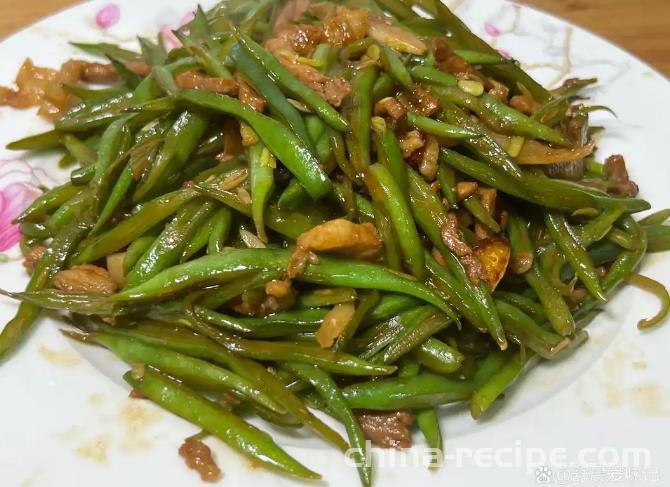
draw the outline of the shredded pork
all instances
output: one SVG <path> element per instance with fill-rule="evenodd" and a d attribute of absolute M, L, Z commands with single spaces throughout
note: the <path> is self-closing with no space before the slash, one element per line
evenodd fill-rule
<path fill-rule="evenodd" d="M 450 212 L 447 215 L 447 220 L 441 230 L 441 235 L 443 243 L 458 257 L 466 269 L 469 278 L 473 283 L 477 283 L 482 279 L 486 279 L 486 273 L 480 261 L 470 246 L 461 238 L 458 223 L 458 219 L 454 213 Z"/>
<path fill-rule="evenodd" d="M 72 268 L 60 271 L 53 277 L 53 285 L 58 289 L 63 291 L 92 293 L 108 295 L 112 294 L 118 289 L 106 268 L 88 264 L 72 266 Z"/>
<path fill-rule="evenodd" d="M 413 415 L 406 411 L 362 411 L 357 413 L 358 420 L 367 438 L 375 445 L 384 448 L 394 448 L 398 449 L 409 448 L 412 446 L 410 427 L 414 420 Z"/>
<path fill-rule="evenodd" d="M 387 97 L 382 99 L 375 103 L 374 108 L 374 114 L 380 116 L 388 116 L 395 120 L 398 120 L 405 116 L 406 111 L 405 108 L 396 98 L 391 97 Z"/>
<path fill-rule="evenodd" d="M 28 273 L 32 274 L 37 264 L 47 250 L 45 246 L 41 245 L 37 245 L 25 251 L 24 256 L 24 260 L 23 264 Z"/>
<path fill-rule="evenodd" d="M 209 77 L 196 70 L 188 70 L 176 76 L 175 80 L 178 87 L 184 89 L 191 89 L 215 92 L 216 93 L 231 95 L 236 95 L 238 91 L 238 85 L 233 79 L 225 78 Z"/>
<path fill-rule="evenodd" d="M 604 171 L 607 176 L 608 181 L 612 184 L 609 191 L 618 196 L 635 197 L 639 191 L 638 185 L 630 179 L 626 166 L 625 160 L 623 156 L 617 154 L 607 158 L 604 165 Z"/>
<path fill-rule="evenodd" d="M 118 78 L 116 70 L 112 64 L 106 64 L 77 60 L 70 60 L 66 62 L 58 69 L 35 66 L 28 57 L 24 62 L 19 70 L 15 81 L 16 89 L 4 87 L 0 87 L 0 106 L 7 106 L 19 108 L 39 107 L 38 114 L 53 121 L 57 120 L 74 104 L 75 98 L 69 94 L 64 85 L 69 84 L 86 83 L 107 84 L 116 82 Z M 128 69 L 140 75 L 146 75 L 146 65 L 139 60 L 127 64 Z"/>
<path fill-rule="evenodd" d="M 263 112 L 265 109 L 265 101 L 244 78 L 240 73 L 236 73 L 236 79 L 238 86 L 238 97 L 241 102 L 247 105 L 257 112 Z"/>
<path fill-rule="evenodd" d="M 208 482 L 214 482 L 218 481 L 221 475 L 221 470 L 213 459 L 211 449 L 200 440 L 192 439 L 188 439 L 179 447 L 179 455 L 183 457 L 186 464 L 189 468 L 196 471 L 200 476 L 201 480 Z"/>

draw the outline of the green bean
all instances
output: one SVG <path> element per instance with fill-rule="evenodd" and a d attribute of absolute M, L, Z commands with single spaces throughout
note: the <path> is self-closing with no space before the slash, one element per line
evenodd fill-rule
<path fill-rule="evenodd" d="M 64 184 L 47 191 L 35 199 L 16 219 L 17 222 L 36 222 L 44 219 L 47 214 L 53 210 L 58 208 L 65 203 L 74 197 L 81 189 L 68 182 Z"/>
<path fill-rule="evenodd" d="M 85 263 L 94 261 L 100 258 L 118 251 L 135 240 L 144 233 L 146 229 L 164 220 L 186 203 L 197 196 L 198 192 L 191 188 L 186 188 L 169 193 L 150 201 L 137 212 L 106 233 L 84 242 L 83 248 L 73 257 L 74 263 Z"/>
<path fill-rule="evenodd" d="M 126 254 L 124 258 L 124 275 L 128 274 L 139 260 L 154 243 L 160 232 L 159 230 L 154 228 L 132 241 L 126 250 Z"/>
<path fill-rule="evenodd" d="M 402 260 L 398 237 L 387 212 L 381 203 L 376 202 L 372 203 L 374 215 L 374 222 L 384 246 L 385 262 L 388 267 L 397 271 L 402 271 Z"/>
<path fill-rule="evenodd" d="M 124 61 L 136 61 L 141 58 L 138 53 L 124 49 L 114 44 L 108 43 L 86 43 L 70 42 L 71 45 L 83 51 L 96 56 L 104 57 L 111 56 Z"/>
<path fill-rule="evenodd" d="M 652 318 L 640 320 L 638 324 L 638 329 L 647 329 L 656 326 L 665 320 L 670 312 L 670 295 L 664 285 L 657 281 L 648 277 L 636 273 L 632 273 L 628 278 L 628 282 L 637 287 L 654 294 L 658 297 L 661 302 L 662 306 L 657 315 L 653 316 Z"/>
<path fill-rule="evenodd" d="M 353 315 L 339 335 L 333 346 L 334 351 L 341 351 L 345 350 L 361 324 L 366 317 L 379 301 L 380 297 L 378 292 L 373 290 L 361 297 Z"/>
<path fill-rule="evenodd" d="M 638 224 L 646 226 L 657 225 L 661 225 L 667 221 L 670 217 L 670 208 L 662 210 L 653 213 L 640 220 Z"/>
<path fill-rule="evenodd" d="M 80 241 L 91 227 L 91 215 L 83 212 L 80 218 L 63 228 L 54 238 L 43 256 L 38 262 L 25 291 L 31 292 L 39 290 L 45 287 L 56 273 L 62 268 Z M 40 307 L 22 301 L 13 319 L 7 323 L 0 334 L 0 359 L 4 358 L 14 349 L 30 330 L 40 313 Z"/>
<path fill-rule="evenodd" d="M 373 86 L 372 93 L 372 102 L 375 103 L 386 97 L 392 95 L 394 88 L 394 84 L 391 76 L 384 72 L 382 72 L 377 78 Z"/>
<path fill-rule="evenodd" d="M 240 317 L 236 320 L 248 327 L 262 327 L 270 324 L 277 325 L 296 326 L 305 328 L 308 327 L 316 327 L 320 326 L 328 311 L 326 308 L 313 308 L 311 309 L 298 309 L 286 311 L 282 311 L 264 316 L 265 317 Z"/>
<path fill-rule="evenodd" d="M 280 209 L 290 210 L 292 211 L 297 210 L 311 202 L 312 200 L 309 195 L 305 190 L 297 179 L 291 179 L 289 183 L 281 194 L 277 202 L 277 207 Z"/>
<path fill-rule="evenodd" d="M 419 115 L 413 112 L 409 111 L 406 114 L 408 123 L 420 130 L 440 137 L 449 138 L 457 140 L 476 138 L 481 136 L 481 134 L 472 130 L 461 128 L 455 125 L 451 125 L 443 122 Z"/>
<path fill-rule="evenodd" d="M 541 122 L 549 126 L 555 126 L 565 120 L 568 109 L 570 105 L 579 92 L 585 87 L 596 82 L 598 79 L 589 79 L 585 80 L 577 80 L 571 87 L 561 87 L 560 94 L 542 102 L 541 106 L 533 113 L 532 118 Z"/>
<path fill-rule="evenodd" d="M 193 308 L 195 318 L 201 321 L 241 335 L 256 338 L 266 338 L 287 336 L 294 333 L 309 332 L 313 332 L 317 330 L 321 323 L 315 324 L 311 322 L 304 324 L 302 322 L 294 323 L 275 323 L 272 319 L 244 318 L 240 318 L 222 314 L 212 310 L 199 306 Z"/>
<path fill-rule="evenodd" d="M 456 349 L 435 338 L 429 338 L 426 342 L 411 352 L 411 356 L 420 364 L 425 368 L 433 372 L 441 374 L 450 374 L 457 371 L 461 368 L 464 356 Z"/>
<path fill-rule="evenodd" d="M 105 130 L 101 138 L 97 155 L 95 174 L 95 179 L 99 179 L 110 164 L 115 161 L 124 143 L 124 138 L 129 137 L 128 130 L 126 126 L 129 117 L 124 117 L 111 123 Z"/>
<path fill-rule="evenodd" d="M 443 443 L 438 414 L 436 408 L 428 408 L 415 411 L 415 420 L 418 427 L 426 440 L 428 448 L 435 450 L 439 452 L 439 456 L 435 457 L 431 456 L 431 463 L 428 468 L 438 468 L 441 463 L 441 455 L 443 448 Z"/>
<path fill-rule="evenodd" d="M 527 137 L 544 141 L 563 146 L 570 145 L 565 137 L 553 129 L 521 113 L 486 93 L 478 97 L 467 93 L 455 87 L 435 87 L 434 90 L 441 95 L 444 99 L 475 112 L 489 128 L 498 132 Z"/>
<path fill-rule="evenodd" d="M 390 13 L 395 17 L 399 19 L 410 19 L 416 17 L 417 15 L 409 6 L 405 5 L 402 1 L 398 0 L 375 0 L 376 3 L 382 8 Z"/>
<path fill-rule="evenodd" d="M 349 148 L 350 160 L 355 170 L 359 173 L 363 173 L 370 165 L 370 141 L 371 125 L 372 103 L 372 91 L 374 82 L 377 76 L 377 71 L 375 67 L 369 66 L 361 71 L 355 78 L 352 86 L 353 94 L 351 99 L 351 103 L 349 120 L 350 130 L 347 134 L 347 144 Z"/>
<path fill-rule="evenodd" d="M 266 392 L 277 402 L 304 424 L 308 426 L 343 451 L 347 449 L 347 445 L 337 433 L 309 412 L 300 399 L 292 393 L 272 374 L 263 366 L 251 360 L 231 352 L 200 335 L 195 335 L 182 329 L 167 329 L 163 326 L 143 325 L 138 325 L 132 330 L 118 330 L 113 327 L 104 327 L 105 331 L 112 334 L 120 334 L 133 337 L 144 342 L 175 350 L 184 354 L 209 360 L 228 367 L 234 372 L 250 381 L 258 388 Z"/>
<path fill-rule="evenodd" d="M 469 50 L 461 49 L 455 49 L 454 53 L 464 59 L 467 63 L 472 64 L 477 64 L 481 65 L 490 64 L 500 64 L 505 62 L 504 58 L 497 54 L 492 54 Z"/>
<path fill-rule="evenodd" d="M 470 296 L 462 282 L 461 282 L 443 267 L 428 253 L 426 253 L 426 267 L 430 281 L 431 286 L 435 288 L 437 292 L 451 302 L 460 314 L 468 320 L 468 322 L 481 331 L 488 332 L 488 326 L 481 317 L 480 311 L 481 307 L 475 304 L 471 294 Z"/>
<path fill-rule="evenodd" d="M 420 301 L 415 298 L 406 295 L 398 294 L 383 294 L 380 299 L 379 303 L 369 312 L 365 319 L 366 324 L 370 323 L 371 324 L 386 320 L 403 312 L 411 308 L 415 308 L 421 304 Z"/>
<path fill-rule="evenodd" d="M 660 252 L 670 250 L 670 227 L 662 225 L 654 225 L 652 226 L 645 226 L 643 227 L 646 233 L 648 241 L 647 251 L 651 252 Z"/>
<path fill-rule="evenodd" d="M 230 213 L 229 208 L 220 208 L 207 217 L 203 224 L 199 227 L 185 245 L 179 260 L 180 263 L 186 262 L 203 249 L 207 247 L 210 237 L 210 235 L 215 227 L 218 219 L 225 213 Z"/>
<path fill-rule="evenodd" d="M 617 220 L 622 217 L 625 212 L 624 207 L 613 207 L 612 209 L 602 212 L 598 217 L 594 218 L 585 224 L 574 228 L 575 237 L 583 247 L 588 247 L 604 238 L 610 231 Z"/>
<path fill-rule="evenodd" d="M 330 190 L 331 182 L 315 157 L 298 137 L 282 124 L 271 118 L 256 112 L 237 100 L 226 96 L 194 90 L 183 90 L 180 95 L 182 100 L 204 108 L 232 115 L 239 118 L 252 127 L 266 146 L 294 175 L 298 179 L 313 198 L 319 198 Z"/>
<path fill-rule="evenodd" d="M 458 48 L 462 48 L 497 55 L 500 54 L 485 42 L 470 31 L 464 22 L 457 17 L 447 6 L 439 2 L 435 2 L 433 7 L 435 12 L 438 17 L 449 30 Z M 496 78 L 501 80 L 507 84 L 511 89 L 517 89 L 519 84 L 523 86 L 532 94 L 535 99 L 541 103 L 551 99 L 551 94 L 544 88 L 534 80 L 516 64 L 509 60 L 502 64 L 487 66 L 487 71 Z"/>
<path fill-rule="evenodd" d="M 331 306 L 338 304 L 352 302 L 356 301 L 358 297 L 356 290 L 352 288 L 321 288 L 309 292 L 305 292 L 300 294 L 296 301 L 296 306 L 304 308 L 311 308 Z"/>
<path fill-rule="evenodd" d="M 288 360 L 317 365 L 323 369 L 337 374 L 357 376 L 368 376 L 387 375 L 395 372 L 396 367 L 369 363 L 357 357 L 341 352 L 337 352 L 323 349 L 317 346 L 288 342 L 279 342 L 255 340 L 249 340 L 236 337 L 220 329 L 203 322 L 189 322 L 188 325 L 198 332 L 204 334 L 229 350 L 243 356 L 257 360 Z"/>
<path fill-rule="evenodd" d="M 515 336 L 520 343 L 544 358 L 550 359 L 554 357 L 569 345 L 570 340 L 542 328 L 529 316 L 515 306 L 503 301 L 496 301 L 496 307 L 500 315 L 507 332 Z"/>
<path fill-rule="evenodd" d="M 409 171 L 410 179 L 410 200 L 414 218 L 436 248 L 440 251 L 450 270 L 457 280 L 451 279 L 443 275 L 440 279 L 447 287 L 443 289 L 451 292 L 460 297 L 454 303 L 459 302 L 459 311 L 474 324 L 484 323 L 484 328 L 488 329 L 491 334 L 502 348 L 506 347 L 506 343 L 502 325 L 493 305 L 490 293 L 483 282 L 478 285 L 471 282 L 458 258 L 450 251 L 442 241 L 441 232 L 447 221 L 446 213 L 439 199 L 424 180 L 414 171 Z M 440 274 L 440 267 L 429 259 L 427 261 L 433 277 Z M 479 316 L 479 320 L 474 316 L 472 309 Z"/>
<path fill-rule="evenodd" d="M 36 150 L 34 151 L 56 149 L 62 146 L 64 134 L 63 132 L 56 130 L 51 130 L 46 132 L 33 135 L 9 143 L 5 146 L 9 150 Z"/>
<path fill-rule="evenodd" d="M 150 168 L 140 181 L 133 196 L 133 201 L 138 202 L 155 195 L 156 190 L 168 180 L 170 176 L 181 169 L 197 146 L 207 126 L 207 119 L 202 115 L 188 111 L 184 111 L 175 122 L 171 129 L 167 132 L 164 144 Z"/>
<path fill-rule="evenodd" d="M 71 172 L 70 179 L 71 184 L 75 186 L 85 186 L 92 180 L 95 175 L 95 166 L 93 165 L 82 167 Z"/>
<path fill-rule="evenodd" d="M 252 216 L 256 228 L 257 234 L 262 241 L 267 242 L 267 236 L 265 231 L 264 220 L 265 207 L 268 199 L 273 191 L 274 183 L 273 169 L 274 161 L 269 152 L 262 144 L 257 144 L 250 149 L 249 156 L 250 179 L 252 203 Z"/>
<path fill-rule="evenodd" d="M 434 309 L 424 306 L 418 306 L 402 312 L 397 315 L 370 328 L 360 337 L 356 345 L 357 351 L 360 357 L 366 360 L 372 359 L 391 343 L 399 339 L 405 329 L 409 328 L 413 325 L 426 319 L 433 313 Z"/>
<path fill-rule="evenodd" d="M 408 180 L 406 163 L 403 157 L 399 142 L 394 132 L 381 117 L 373 117 L 371 121 L 371 126 L 376 136 L 378 158 L 383 165 L 386 166 L 404 195 L 407 196 Z"/>
<path fill-rule="evenodd" d="M 330 135 L 329 140 L 333 156 L 337 165 L 350 181 L 360 181 L 360 176 L 347 156 L 345 140 L 340 133 L 335 131 L 330 131 Z"/>
<path fill-rule="evenodd" d="M 43 240 L 51 237 L 51 232 L 45 225 L 40 223 L 35 223 L 27 222 L 21 224 L 20 227 L 21 234 L 27 237 L 39 239 Z"/>
<path fill-rule="evenodd" d="M 131 95 L 127 93 L 122 94 L 108 99 L 100 100 L 87 100 L 74 107 L 64 114 L 61 118 L 55 125 L 56 129 L 63 131 L 81 132 L 100 127 L 127 117 L 122 111 L 131 100 Z"/>
<path fill-rule="evenodd" d="M 406 89 L 411 91 L 413 84 L 412 77 L 404 64 L 393 49 L 382 45 L 381 47 L 382 65 L 387 72 L 402 86 Z"/>
<path fill-rule="evenodd" d="M 91 233 L 94 235 L 100 231 L 113 215 L 116 210 L 126 196 L 127 191 L 129 190 L 133 183 L 133 174 L 129 163 L 123 170 L 112 189 L 109 197 L 100 211 L 100 215 Z"/>
<path fill-rule="evenodd" d="M 278 118 L 297 135 L 310 150 L 316 155 L 316 151 L 310 138 L 303 118 L 295 107 L 289 102 L 273 80 L 248 52 L 242 48 L 237 43 L 231 50 L 231 56 L 234 60 L 237 66 L 249 80 L 258 93 L 261 93 L 268 103 L 274 117 Z"/>
<path fill-rule="evenodd" d="M 436 365 L 439 373 L 452 373 L 460 367 L 463 357 L 459 352 L 431 337 L 451 324 L 451 320 L 447 319 L 440 313 L 432 313 L 427 318 L 408 325 L 404 322 L 400 322 L 405 331 L 391 342 L 375 361 L 388 364 L 394 362 L 404 355 L 413 351 L 417 352 L 423 357 L 433 356 L 439 359 Z"/>
<path fill-rule="evenodd" d="M 206 73 L 213 77 L 226 78 L 232 78 L 232 75 L 228 69 L 215 54 L 209 49 L 200 45 L 188 36 L 181 34 L 178 30 L 175 34 L 189 53 L 193 56 Z"/>
<path fill-rule="evenodd" d="M 545 223 L 547 228 L 553 239 L 563 252 L 577 275 L 591 294 L 599 300 L 603 302 L 607 301 L 602 289 L 594 266 L 584 247 L 576 240 L 564 216 L 554 213 L 545 213 Z"/>
<path fill-rule="evenodd" d="M 218 217 L 210 234 L 207 246 L 207 254 L 214 254 L 222 252 L 225 250 L 225 245 L 231 231 L 233 218 L 232 219 L 232 214 L 229 210 L 218 213 Z"/>
<path fill-rule="evenodd" d="M 590 189 L 569 181 L 547 178 L 526 174 L 520 179 L 515 179 L 493 168 L 487 164 L 467 157 L 447 149 L 441 149 L 442 161 L 454 168 L 487 185 L 518 198 L 543 206 L 558 210 L 571 212 L 585 207 L 594 207 L 606 210 L 623 206 L 626 212 L 637 212 L 647 210 L 649 205 L 645 200 L 612 198 L 599 191 Z"/>
<path fill-rule="evenodd" d="M 474 392 L 471 402 L 471 414 L 474 419 L 479 419 L 483 413 L 487 411 L 492 404 L 502 393 L 520 374 L 524 367 L 533 356 L 533 352 L 526 350 L 524 355 L 520 354 L 511 354 L 504 365 L 493 376 Z"/>
<path fill-rule="evenodd" d="M 532 265 L 524 275 L 525 280 L 535 292 L 544 308 L 548 320 L 556 332 L 563 336 L 570 336 L 575 330 L 574 319 L 567 305 L 558 290 L 551 286 L 547 277 L 535 258 Z M 511 215 L 509 222 L 509 235 L 511 247 L 516 254 L 534 252 L 529 240 L 527 225 L 518 215 Z"/>
<path fill-rule="evenodd" d="M 447 86 L 456 86 L 458 81 L 456 77 L 449 73 L 447 73 L 438 69 L 421 65 L 417 65 L 410 69 L 411 74 L 415 80 L 438 85 Z"/>
<path fill-rule="evenodd" d="M 211 213 L 214 208 L 214 203 L 210 201 L 206 202 L 196 200 L 188 203 L 179 209 L 174 219 L 167 224 L 161 233 L 137 262 L 128 276 L 126 287 L 132 288 L 151 278 L 165 269 L 177 264 L 185 246 L 197 229 Z"/>
<path fill-rule="evenodd" d="M 456 176 L 454 170 L 446 164 L 440 163 L 438 171 L 438 180 L 440 184 L 440 189 L 450 208 L 454 209 L 458 208 L 458 202 L 456 190 Z"/>
<path fill-rule="evenodd" d="M 617 228 L 612 228 L 606 236 L 606 239 L 616 244 L 625 249 L 629 250 L 633 250 L 637 248 L 639 244 L 632 239 L 629 234 Z"/>
<path fill-rule="evenodd" d="M 546 317 L 545 312 L 541 304 L 534 300 L 522 294 L 499 290 L 496 290 L 493 295 L 496 299 L 505 302 L 516 307 L 537 322 L 542 323 L 546 322 Z"/>
<path fill-rule="evenodd" d="M 313 109 L 326 123 L 336 130 L 343 131 L 348 128 L 347 123 L 333 107 L 329 105 L 315 92 L 309 88 L 292 75 L 286 68 L 281 65 L 277 59 L 248 36 L 236 31 L 236 37 L 244 49 L 255 59 L 257 63 L 265 68 L 276 83 L 278 83 L 281 87 Z M 283 161 L 282 156 L 277 158 Z"/>
<path fill-rule="evenodd" d="M 462 201 L 462 205 L 471 213 L 473 217 L 490 230 L 498 234 L 501 230 L 500 226 L 483 204 L 478 196 L 472 195 Z"/>
<path fill-rule="evenodd" d="M 271 410 L 280 414 L 287 412 L 264 392 L 258 389 L 246 379 L 232 372 L 203 360 L 186 355 L 167 349 L 144 343 L 136 339 L 115 335 L 95 332 L 90 335 L 88 339 L 109 349 L 128 364 L 139 363 L 150 365 L 157 368 L 173 377 L 183 380 L 190 386 L 202 389 L 214 391 L 218 390 L 235 391 L 239 393 L 248 400 L 254 401 Z"/>
<path fill-rule="evenodd" d="M 167 59 L 167 52 L 163 44 L 158 42 L 154 42 L 144 37 L 137 37 L 140 45 L 142 58 L 151 66 L 160 65 L 165 63 Z"/>
<path fill-rule="evenodd" d="M 269 435 L 252 426 L 181 384 L 147 367 L 125 373 L 124 378 L 130 385 L 161 406 L 190 421 L 216 436 L 231 447 L 257 461 L 273 469 L 302 478 L 317 479 L 321 477 L 303 466 L 277 446 Z"/>
<path fill-rule="evenodd" d="M 320 222 L 313 222 L 305 215 L 301 213 L 285 211 L 273 206 L 267 206 L 264 218 L 264 224 L 269 228 L 291 239 L 295 240 L 302 234 Z M 220 190 L 211 185 L 203 184 L 199 184 L 195 186 L 196 190 L 223 203 L 229 207 L 249 217 L 252 215 L 251 204 L 241 201 L 238 195 L 229 191 Z"/>
<path fill-rule="evenodd" d="M 505 151 L 489 134 L 485 128 L 473 121 L 459 108 L 441 96 L 441 103 L 443 110 L 442 114 L 445 120 L 451 124 L 460 126 L 462 128 L 481 136 L 467 139 L 463 142 L 465 146 L 476 154 L 485 161 L 485 166 L 490 169 L 495 168 L 503 172 L 503 174 L 513 180 L 516 180 L 522 177 L 522 173 L 517 165 Z M 462 171 L 469 175 L 468 171 Z"/>
<path fill-rule="evenodd" d="M 472 385 L 466 382 L 449 379 L 442 376 L 424 373 L 415 377 L 403 378 L 391 378 L 359 383 L 346 387 L 342 391 L 350 407 L 355 408 L 383 410 L 396 410 L 409 408 L 413 409 L 431 407 L 449 403 L 465 401 L 472 395 Z"/>
<path fill-rule="evenodd" d="M 400 188 L 387 168 L 377 163 L 369 167 L 369 174 L 366 179 L 374 200 L 380 202 L 388 214 L 399 239 L 399 243 L 405 262 L 415 277 L 420 278 L 424 275 L 424 261 L 422 247 L 410 207 L 403 197 Z"/>
<path fill-rule="evenodd" d="M 316 46 L 312 58 L 318 70 L 322 72 L 327 72 L 332 65 L 335 60 L 337 52 L 330 44 L 323 43 Z"/>
<path fill-rule="evenodd" d="M 89 165 L 97 160 L 96 152 L 90 148 L 83 142 L 71 134 L 65 134 L 62 139 L 63 146 L 81 166 Z"/>
<path fill-rule="evenodd" d="M 359 475 L 363 486 L 367 487 L 371 485 L 372 468 L 366 465 L 367 451 L 366 438 L 361 426 L 349 407 L 340 389 L 330 375 L 313 365 L 289 362 L 283 366 L 314 387 L 325 401 L 328 407 L 344 425 L 353 451 L 352 457 L 357 462 Z"/>
<path fill-rule="evenodd" d="M 22 304 L 27 304 L 35 306 L 39 308 L 51 310 L 63 310 L 84 315 L 97 315 L 128 314 L 128 308 L 120 307 L 115 308 L 104 300 L 101 295 L 91 295 L 91 293 L 82 293 L 66 291 L 62 291 L 52 288 L 47 288 L 34 291 L 27 291 L 20 293 L 13 293 L 0 290 L 0 294 L 22 302 Z"/>
<path fill-rule="evenodd" d="M 268 270 L 281 270 L 286 269 L 291 255 L 291 251 L 276 249 L 230 249 L 226 253 L 210 255 L 182 264 L 167 269 L 137 287 L 126 290 L 109 298 L 115 302 L 138 302 L 158 299 L 168 296 L 185 289 L 205 283 L 211 284 L 228 281 L 244 272 L 263 269 Z M 357 261 L 320 256 L 318 263 L 307 265 L 304 272 L 295 279 L 314 284 L 384 290 L 414 296 L 433 305 L 455 319 L 454 313 L 450 306 L 423 285 L 406 276 L 373 264 Z M 347 269 L 347 273 L 342 273 L 340 269 Z"/>

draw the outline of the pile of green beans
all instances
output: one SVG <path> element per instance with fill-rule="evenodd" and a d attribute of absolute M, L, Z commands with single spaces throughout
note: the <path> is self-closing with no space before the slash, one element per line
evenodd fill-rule
<path fill-rule="evenodd" d="M 383 17 L 392 34 L 368 33 L 336 43 L 324 38 L 286 59 L 265 48 L 286 1 L 236 0 L 223 2 L 207 12 L 198 8 L 192 21 L 175 32 L 183 46 L 167 52 L 162 44 L 141 38 L 141 53 L 106 44 L 74 44 L 88 53 L 110 58 L 119 82 L 103 89 L 71 84 L 67 88 L 76 101 L 50 131 L 9 143 L 9 150 L 61 152 L 61 164 L 75 164 L 68 182 L 43 192 L 19 217 L 24 254 L 42 253 L 23 292 L 0 292 L 20 301 L 16 315 L 0 332 L 0 360 L 8 359 L 45 309 L 68 314 L 67 337 L 108 349 L 132 367 L 123 378 L 144 396 L 268 468 L 306 480 L 321 477 L 287 453 L 266 433 L 246 421 L 251 413 L 280 427 L 304 426 L 342 452 L 354 447 L 362 486 L 372 485 L 373 469 L 365 464 L 366 434 L 358 418 L 362 410 L 411 412 L 429 447 L 441 448 L 440 406 L 468 401 L 473 418 L 482 417 L 529 364 L 564 356 L 582 342 L 585 317 L 608 301 L 620 284 L 628 282 L 659 295 L 664 306 L 658 315 L 640 323 L 640 329 L 659 324 L 670 310 L 670 296 L 661 284 L 636 273 L 645 254 L 670 250 L 670 209 L 635 220 L 632 215 L 650 208 L 646 200 L 599 191 L 617 184 L 594 158 L 565 162 L 582 169 L 579 178 L 559 179 L 561 161 L 527 166 L 521 160 L 525 144 L 552 154 L 569 154 L 588 146 L 588 110 L 574 109 L 587 80 L 550 92 L 476 36 L 442 2 L 418 1 L 431 19 L 421 19 L 407 0 L 367 0 L 368 23 Z M 57 284 L 68 274 L 92 267 L 109 276 L 116 289 L 107 293 Z M 326 93 L 300 73 L 307 68 L 312 79 L 334 79 L 349 89 L 340 107 L 332 105 Z M 307 232 L 319 232 L 338 219 L 357 232 L 322 237 L 325 249 L 303 244 Z M 294 21 L 319 29 L 323 15 L 343 15 L 324 1 Z M 240 89 L 222 94 L 208 85 L 181 87 L 183 72 Z M 307 407 L 320 408 L 343 426 L 341 434 Z M 357 250 L 359 233 L 371 232 L 379 245 Z M 533 113 L 518 112 L 512 97 L 525 97 Z M 247 104 L 242 89 L 254 91 L 264 107 Z M 141 77 L 129 67 L 142 62 L 150 69 Z M 585 137 L 570 137 L 577 123 Z M 323 341 L 337 324 L 332 342 Z"/>

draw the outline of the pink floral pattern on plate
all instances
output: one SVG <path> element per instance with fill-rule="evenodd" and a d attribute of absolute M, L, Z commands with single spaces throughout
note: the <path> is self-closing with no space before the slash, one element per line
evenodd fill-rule
<path fill-rule="evenodd" d="M 25 161 L 17 159 L 0 159 L 0 252 L 4 252 L 15 246 L 20 241 L 21 235 L 20 228 L 14 221 L 31 203 L 34 199 L 41 194 L 39 187 L 54 184 L 42 169 L 34 168 Z"/>
<path fill-rule="evenodd" d="M 96 24 L 100 27 L 104 29 L 110 28 L 119 22 L 121 13 L 120 8 L 117 4 L 112 3 L 105 6 L 98 11 L 95 18 Z"/>

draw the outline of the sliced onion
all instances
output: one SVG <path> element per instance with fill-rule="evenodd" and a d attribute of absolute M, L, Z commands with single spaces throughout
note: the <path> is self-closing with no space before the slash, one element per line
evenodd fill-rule
<path fill-rule="evenodd" d="M 577 148 L 554 148 L 547 145 L 531 139 L 526 139 L 517 156 L 513 157 L 519 165 L 540 165 L 575 162 L 582 159 L 590 155 L 593 151 L 595 147 L 595 141 L 590 141 L 587 145 Z M 512 143 L 513 137 L 497 134 L 491 134 L 498 144 L 505 148 L 509 147 Z"/>
<path fill-rule="evenodd" d="M 351 319 L 355 311 L 355 306 L 351 303 L 342 303 L 335 306 L 328 312 L 323 321 L 315 336 L 320 347 L 325 348 L 331 347 L 344 330 Z"/>
<path fill-rule="evenodd" d="M 124 263 L 126 252 L 119 252 L 106 257 L 106 261 L 107 269 L 113 282 L 120 289 L 124 287 L 127 281 L 127 276 L 124 275 Z"/>
<path fill-rule="evenodd" d="M 651 318 L 640 320 L 638 324 L 638 329 L 645 329 L 650 328 L 659 324 L 666 319 L 670 311 L 670 295 L 664 285 L 657 281 L 648 277 L 634 273 L 628 277 L 628 282 L 633 285 L 657 296 L 661 302 L 661 308 L 657 314 Z"/>
<path fill-rule="evenodd" d="M 427 46 L 413 34 L 407 30 L 397 26 L 389 24 L 381 20 L 370 18 L 368 28 L 368 36 L 381 43 L 397 51 L 402 52 L 419 55 L 425 54 L 427 50 Z"/>

